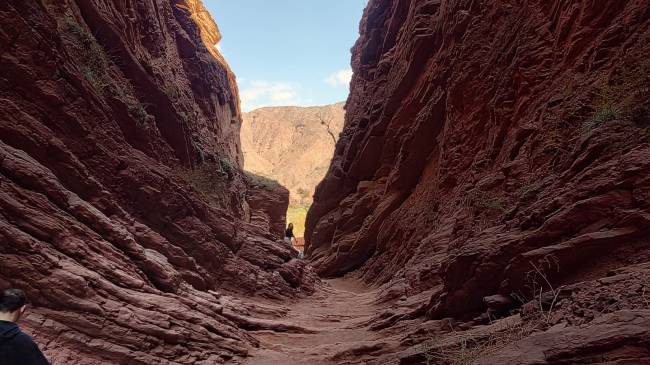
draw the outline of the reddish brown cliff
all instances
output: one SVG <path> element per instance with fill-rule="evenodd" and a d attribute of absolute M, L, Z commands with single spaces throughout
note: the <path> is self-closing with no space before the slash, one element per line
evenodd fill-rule
<path fill-rule="evenodd" d="M 0 2 L 0 286 L 25 288 L 35 307 L 24 323 L 54 364 L 207 364 L 222 363 L 246 354 L 256 342 L 244 329 L 273 327 L 246 319 L 255 314 L 255 307 L 239 301 L 238 297 L 284 298 L 308 290 L 314 279 L 294 257 L 292 249 L 280 240 L 289 193 L 279 186 L 261 187 L 240 171 L 242 156 L 239 141 L 241 119 L 235 79 L 213 45 L 221 36 L 200 1 L 56 1 L 10 0 Z"/>
<path fill-rule="evenodd" d="M 361 25 L 361 36 L 353 50 L 353 76 L 344 129 L 328 174 L 317 189 L 307 223 L 307 253 L 320 274 L 333 277 L 357 269 L 366 282 L 385 285 L 384 300 L 426 292 L 420 306 L 410 315 L 386 314 L 383 326 L 427 312 L 429 318 L 471 318 L 486 309 L 484 298 L 494 295 L 528 297 L 546 284 L 535 272 L 536 266 L 555 288 L 566 284 L 574 295 L 581 287 L 595 287 L 585 294 L 591 316 L 621 309 L 644 307 L 650 261 L 650 149 L 648 136 L 650 93 L 650 7 L 647 1 L 560 1 L 370 0 Z M 607 292 L 598 280 L 626 269 L 636 273 L 627 284 Z M 597 306 L 595 297 L 618 290 L 610 306 Z"/>

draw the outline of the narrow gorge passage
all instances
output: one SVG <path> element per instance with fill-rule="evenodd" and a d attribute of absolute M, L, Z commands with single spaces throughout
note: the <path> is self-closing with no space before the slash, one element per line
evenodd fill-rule
<path fill-rule="evenodd" d="M 298 365 L 329 364 L 364 364 L 371 358 L 366 358 L 364 354 L 373 353 L 385 346 L 379 334 L 368 329 L 368 323 L 383 307 L 376 303 L 376 290 L 369 288 L 354 278 L 346 277 L 337 279 L 324 280 L 324 285 L 311 297 L 292 303 L 285 316 L 279 319 L 290 325 L 305 330 L 288 333 L 265 331 L 259 331 L 251 333 L 260 341 L 260 348 L 253 350 L 246 365 L 280 365 L 287 364 Z"/>
<path fill-rule="evenodd" d="M 0 308 L 10 308 L 7 325 L 30 335 L 52 365 L 570 365 L 650 365 L 650 11 L 649 0 L 340 0 L 323 2 L 250 0 L 258 6 L 225 0 L 1 0 L 0 13 Z M 304 220 L 304 246 L 287 242 L 287 222 L 296 223 L 295 239 L 300 237 Z M 289 207 L 301 210 L 300 218 L 287 217 Z M 4 361 L 0 340 L 0 365 L 29 365 Z M 304 87 L 290 81 L 304 75 Z"/>

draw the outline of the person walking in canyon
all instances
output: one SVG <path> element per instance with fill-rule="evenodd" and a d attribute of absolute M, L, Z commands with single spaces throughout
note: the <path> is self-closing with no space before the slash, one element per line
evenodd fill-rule
<path fill-rule="evenodd" d="M 296 240 L 295 236 L 293 232 L 293 227 L 294 229 L 293 223 L 289 223 L 288 226 L 285 231 L 285 241 L 292 244 L 293 245 L 295 245 L 296 241 Z"/>
<path fill-rule="evenodd" d="M 49 365 L 49 363 L 36 344 L 30 336 L 21 331 L 19 327 L 16 323 L 26 311 L 27 299 L 23 291 L 18 289 L 6 289 L 0 293 L 0 365 Z"/>
<path fill-rule="evenodd" d="M 293 232 L 293 227 L 294 229 L 293 223 L 289 223 L 287 228 L 285 231 L 285 235 L 284 240 L 289 243 L 293 245 L 292 246 L 297 252 L 298 250 L 298 257 L 302 259 L 303 252 L 297 249 L 298 242 Z"/>

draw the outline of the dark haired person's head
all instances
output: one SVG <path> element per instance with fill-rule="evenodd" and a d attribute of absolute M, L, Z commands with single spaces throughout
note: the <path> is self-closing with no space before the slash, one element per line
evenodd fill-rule
<path fill-rule="evenodd" d="M 25 293 L 19 289 L 7 289 L 0 292 L 0 320 L 11 321 L 15 322 L 19 319 L 26 309 L 27 299 Z"/>
<path fill-rule="evenodd" d="M 32 338 L 21 330 L 17 322 L 25 311 L 27 303 L 27 298 L 24 292 L 18 289 L 8 289 L 4 290 L 0 290 L 0 364 L 25 365 L 50 365 L 50 364 Z"/>

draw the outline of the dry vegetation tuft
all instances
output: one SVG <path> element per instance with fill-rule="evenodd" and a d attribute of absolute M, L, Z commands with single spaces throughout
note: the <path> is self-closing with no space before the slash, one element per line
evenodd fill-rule
<path fill-rule="evenodd" d="M 77 59 L 81 73 L 94 90 L 103 98 L 114 98 L 124 103 L 130 116 L 141 125 L 152 121 L 154 117 L 147 112 L 146 105 L 140 102 L 127 82 L 110 69 L 113 62 L 102 46 L 98 43 L 96 38 L 84 27 L 78 23 L 73 16 L 60 18 L 59 30 L 65 45 Z"/>
<path fill-rule="evenodd" d="M 547 255 L 535 263 L 530 261 L 531 269 L 525 275 L 526 291 L 531 293 L 532 297 L 527 298 L 525 294 L 517 293 L 511 295 L 523 304 L 528 303 L 534 304 L 535 310 L 525 316 L 513 316 L 496 321 L 490 325 L 479 329 L 462 332 L 456 332 L 452 327 L 452 334 L 441 337 L 435 337 L 423 344 L 423 353 L 428 365 L 468 365 L 479 359 L 496 352 L 530 335 L 535 332 L 547 329 L 551 326 L 553 312 L 556 306 L 561 290 L 553 286 L 549 278 L 549 273 L 553 270 L 560 271 L 559 261 L 554 255 Z"/>
<path fill-rule="evenodd" d="M 503 200 L 489 192 L 484 191 L 475 189 L 467 193 L 460 203 L 467 208 L 473 208 L 482 211 L 489 210 L 487 211 L 504 212 L 506 209 Z"/>
<path fill-rule="evenodd" d="M 631 121 L 640 126 L 647 126 L 648 120 L 648 105 L 644 105 L 644 101 L 650 96 L 650 61 L 645 60 L 633 66 L 625 69 L 621 72 L 610 79 L 602 81 L 599 89 L 594 99 L 593 104 L 594 113 L 591 118 L 584 123 L 583 130 L 588 131 L 592 130 L 608 122 L 618 119 L 627 120 Z"/>
<path fill-rule="evenodd" d="M 454 332 L 444 337 L 435 337 L 423 344 L 423 353 L 427 365 L 470 365 L 475 361 L 488 355 L 493 354 L 543 328 L 543 322 L 539 320 L 532 320 L 522 321 L 515 317 L 509 317 L 491 325 L 480 331 Z"/>

